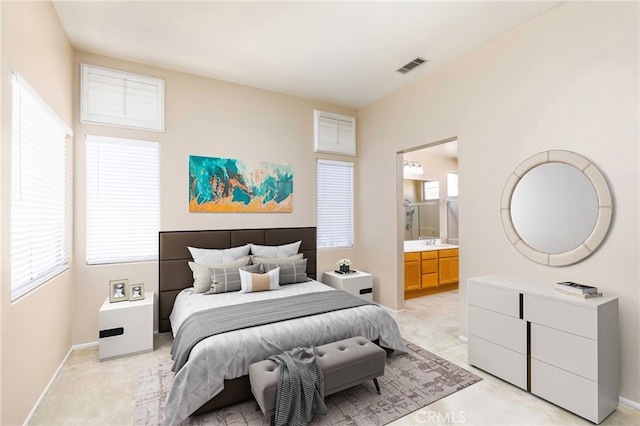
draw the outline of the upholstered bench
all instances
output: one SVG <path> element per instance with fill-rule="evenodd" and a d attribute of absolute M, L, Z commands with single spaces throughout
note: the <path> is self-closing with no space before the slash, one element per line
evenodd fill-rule
<path fill-rule="evenodd" d="M 380 393 L 377 377 L 384 375 L 384 370 L 386 358 L 386 351 L 363 337 L 355 337 L 316 347 L 316 361 L 324 375 L 325 396 L 335 393 L 362 383 L 368 380 L 373 380 L 377 392 Z M 279 367 L 273 360 L 265 360 L 252 364 L 249 368 L 251 390 L 262 412 L 268 417 L 275 414 L 276 393 Z"/>

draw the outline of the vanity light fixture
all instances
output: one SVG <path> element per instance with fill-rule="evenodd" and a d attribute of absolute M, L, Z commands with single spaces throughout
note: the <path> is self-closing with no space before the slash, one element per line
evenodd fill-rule
<path fill-rule="evenodd" d="M 404 171 L 410 173 L 422 174 L 424 171 L 422 167 L 419 162 L 405 160 L 404 163 Z"/>

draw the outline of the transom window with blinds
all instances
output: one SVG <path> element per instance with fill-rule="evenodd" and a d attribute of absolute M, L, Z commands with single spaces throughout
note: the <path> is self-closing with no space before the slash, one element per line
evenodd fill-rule
<path fill-rule="evenodd" d="M 44 283 L 70 267 L 70 173 L 69 154 L 72 132 L 57 115 L 20 75 L 14 73 L 12 77 L 11 204 L 10 232 L 11 278 L 11 299 L 14 300 Z"/>
<path fill-rule="evenodd" d="M 82 79 L 81 96 L 81 122 L 142 129 L 163 132 L 164 128 L 164 80 L 85 64 L 81 64 Z"/>
<path fill-rule="evenodd" d="M 354 164 L 350 162 L 335 161 L 318 159 L 317 164 L 317 248 L 320 249 L 353 247 L 353 170 Z"/>
<path fill-rule="evenodd" d="M 158 259 L 158 234 L 160 225 L 159 178 L 159 144 L 155 142 L 87 135 L 86 141 L 87 179 L 87 201 L 86 260 L 87 264 L 99 264 L 148 261 Z"/>

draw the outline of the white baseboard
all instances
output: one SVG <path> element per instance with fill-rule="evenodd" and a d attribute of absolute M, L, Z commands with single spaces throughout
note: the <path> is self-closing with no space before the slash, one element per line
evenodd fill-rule
<path fill-rule="evenodd" d="M 99 342 L 97 341 L 93 342 L 92 342 L 75 345 L 71 348 L 74 350 L 84 349 L 86 348 L 95 347 L 99 345 Z"/>
<path fill-rule="evenodd" d="M 468 342 L 468 337 L 466 336 L 460 335 L 458 336 L 459 340 L 460 340 L 464 342 Z"/>
<path fill-rule="evenodd" d="M 635 401 L 630 400 L 622 397 L 620 397 L 619 400 L 620 403 L 640 411 L 640 403 Z"/>
<path fill-rule="evenodd" d="M 378 306 L 382 307 L 388 311 L 397 314 L 401 314 L 405 312 L 405 309 L 396 310 L 389 307 L 385 305 L 378 303 L 377 302 Z"/>
<path fill-rule="evenodd" d="M 29 424 L 33 416 L 37 410 L 47 394 L 59 375 L 69 357 L 73 351 L 75 347 L 71 347 L 65 356 L 43 391 L 30 412 L 24 423 L 25 426 Z"/>

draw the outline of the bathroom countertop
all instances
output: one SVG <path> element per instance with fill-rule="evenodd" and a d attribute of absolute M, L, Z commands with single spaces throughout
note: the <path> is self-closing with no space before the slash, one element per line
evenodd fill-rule
<path fill-rule="evenodd" d="M 404 241 L 404 252 L 417 252 L 428 251 L 449 249 L 458 248 L 458 245 L 446 244 L 441 244 L 427 245 L 424 240 L 413 240 L 409 241 Z"/>

